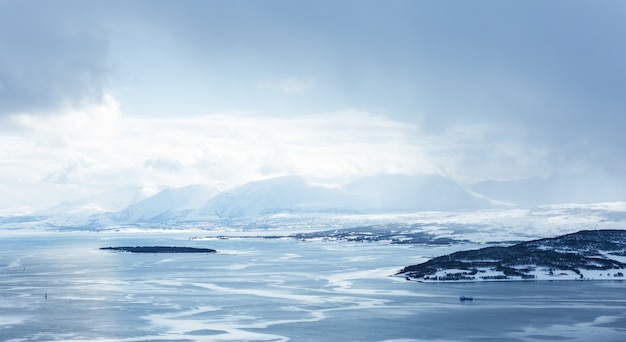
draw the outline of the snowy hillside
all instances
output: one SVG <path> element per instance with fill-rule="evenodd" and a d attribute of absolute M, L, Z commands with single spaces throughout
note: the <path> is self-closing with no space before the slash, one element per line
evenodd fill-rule
<path fill-rule="evenodd" d="M 329 188 L 309 185 L 301 178 L 292 176 L 271 179 L 250 183 L 215 196 L 203 207 L 187 216 L 187 220 L 227 220 L 279 213 L 313 212 L 328 213 L 370 213 L 403 212 L 433 210 L 443 211 L 452 210 L 471 210 L 491 207 L 489 202 L 474 195 L 450 180 L 434 175 L 407 176 L 401 175 L 382 175 L 360 179 L 341 188 Z"/>
<path fill-rule="evenodd" d="M 86 224 L 94 219 L 94 218 L 104 214 L 121 210 L 152 195 L 154 190 L 138 185 L 113 189 L 96 195 L 72 201 L 65 201 L 53 207 L 46 209 L 37 211 L 36 216 L 43 218 L 48 224 L 73 226 Z"/>
<path fill-rule="evenodd" d="M 426 281 L 464 281 L 549 279 L 600 279 L 623 278 L 626 270 L 626 230 L 587 230 L 561 236 L 525 242 L 506 247 L 500 246 L 488 247 L 475 250 L 462 251 L 434 258 L 424 263 L 407 267 L 397 273 L 411 279 Z"/>
<path fill-rule="evenodd" d="M 494 206 L 448 179 L 431 175 L 404 176 L 400 175 L 381 175 L 357 180 L 340 188 L 330 188 L 308 184 L 302 178 L 291 176 L 253 182 L 222 192 L 210 187 L 199 185 L 164 190 L 146 198 L 146 189 L 138 187 L 114 191 L 75 202 L 66 202 L 45 211 L 33 212 L 6 212 L 0 215 L 0 228 L 41 227 L 91 229 L 119 229 L 125 226 L 150 229 L 164 227 L 168 229 L 191 228 L 210 229 L 216 227 L 239 230 L 261 229 L 334 229 L 338 228 L 394 224 L 410 227 L 420 226 L 420 231 L 436 232 L 439 238 L 464 238 L 474 242 L 516 240 L 541 237 L 583 229 L 608 228 L 621 229 L 626 218 L 626 204 L 622 202 L 587 204 L 564 204 L 521 208 Z"/>
<path fill-rule="evenodd" d="M 154 195 L 117 212 L 110 214 L 109 218 L 118 223 L 152 222 L 159 221 L 168 221 L 181 219 L 194 210 L 200 207 L 220 191 L 212 187 L 197 185 L 192 185 L 180 188 L 166 189 Z"/>
<path fill-rule="evenodd" d="M 249 183 L 231 190 L 218 194 L 197 210 L 189 214 L 185 219 L 190 221 L 213 220 L 229 220 L 239 218 L 248 218 L 279 213 L 306 212 L 353 212 L 354 204 L 358 202 L 358 198 L 351 196 L 340 189 L 335 189 L 308 185 L 301 177 L 289 176 Z"/>
<path fill-rule="evenodd" d="M 92 196 L 73 201 L 65 201 L 51 208 L 38 212 L 43 215 L 69 214 L 82 213 L 96 213 L 116 211 L 120 210 L 130 205 L 146 198 L 152 195 L 149 189 L 139 185 L 115 189 Z"/>

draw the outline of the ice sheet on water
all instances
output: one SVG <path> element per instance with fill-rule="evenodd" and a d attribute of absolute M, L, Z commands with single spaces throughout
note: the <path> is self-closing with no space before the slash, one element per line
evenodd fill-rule
<path fill-rule="evenodd" d="M 234 252 L 214 255 L 143 255 L 108 253 L 97 250 L 105 238 L 107 243 L 118 241 L 130 245 L 182 242 L 179 236 L 131 234 L 107 235 L 88 233 L 65 235 L 51 235 L 0 239 L 0 266 L 19 257 L 27 269 L 4 268 L 0 275 L 0 330 L 4 340 L 63 341 L 210 341 L 309 341 L 332 340 L 356 341 L 411 340 L 417 335 L 425 339 L 461 340 L 469 338 L 530 338 L 541 329 L 542 334 L 569 337 L 576 333 L 584 334 L 590 323 L 594 332 L 618 339 L 625 333 L 615 327 L 626 319 L 623 282 L 558 282 L 511 284 L 421 284 L 390 276 L 406 264 L 433 254 L 449 253 L 455 246 L 444 247 L 328 242 L 303 243 L 291 240 L 261 239 L 194 241 L 197 245 Z M 460 294 L 472 295 L 475 299 L 470 305 L 461 305 L 457 299 Z M 563 333 L 561 327 L 568 327 L 572 333 Z"/>

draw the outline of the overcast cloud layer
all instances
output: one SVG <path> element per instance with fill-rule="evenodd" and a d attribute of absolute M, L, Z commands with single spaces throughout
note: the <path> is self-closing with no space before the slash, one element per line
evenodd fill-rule
<path fill-rule="evenodd" d="M 0 208 L 52 205 L 60 200 L 84 196 L 113 188 L 139 184 L 156 188 L 201 183 L 226 188 L 252 180 L 297 173 L 314 182 L 337 185 L 362 176 L 383 173 L 438 173 L 468 185 L 485 180 L 509 180 L 567 175 L 623 184 L 626 170 L 626 136 L 623 132 L 626 101 L 626 4 L 621 1 L 112 1 L 0 1 L 0 192 L 14 194 L 1 198 Z"/>

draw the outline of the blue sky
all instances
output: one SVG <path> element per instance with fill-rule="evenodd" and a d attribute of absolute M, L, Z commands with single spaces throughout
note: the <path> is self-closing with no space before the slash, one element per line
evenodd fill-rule
<path fill-rule="evenodd" d="M 467 185 L 484 180 L 507 180 L 567 174 L 624 183 L 626 138 L 623 132 L 626 101 L 626 4 L 621 1 L 78 1 L 0 1 L 0 172 L 0 190 L 19 194 L 1 202 L 0 207 L 49 205 L 65 198 L 76 198 L 116 187 L 141 184 L 155 188 L 200 183 L 228 187 L 252 180 L 295 173 L 317 183 L 340 184 L 355 178 L 380 173 L 439 173 Z"/>

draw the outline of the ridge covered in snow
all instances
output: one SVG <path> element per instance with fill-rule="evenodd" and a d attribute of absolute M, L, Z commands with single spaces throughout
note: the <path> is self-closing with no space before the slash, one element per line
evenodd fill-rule
<path fill-rule="evenodd" d="M 471 193 L 452 181 L 442 177 L 430 175 L 426 176 L 382 175 L 363 178 L 339 188 L 329 188 L 307 184 L 302 178 L 293 176 L 283 177 L 250 183 L 215 196 L 202 207 L 185 218 L 190 221 L 209 220 L 222 220 L 229 221 L 240 218 L 247 218 L 280 213 L 389 213 L 434 210 L 442 211 L 455 210 L 473 210 L 491 207 L 489 202 Z"/>
<path fill-rule="evenodd" d="M 0 229 L 36 228 L 98 230 L 121 229 L 217 229 L 240 230 L 278 229 L 296 231 L 307 231 L 389 224 L 407 227 L 420 227 L 420 231 L 431 231 L 441 238 L 456 238 L 480 243 L 492 241 L 520 241 L 573 232 L 582 229 L 621 228 L 626 218 L 626 202 L 586 204 L 564 204 L 528 207 L 513 207 L 494 204 L 446 178 L 432 175 L 380 175 L 359 179 L 342 187 L 326 187 L 309 184 L 300 177 L 288 176 L 253 182 L 221 192 L 211 187 L 198 185 L 166 189 L 146 197 L 146 189 L 139 187 L 111 191 L 102 195 L 62 204 L 48 210 L 36 211 L 3 212 L 0 216 Z"/>
<path fill-rule="evenodd" d="M 188 215 L 184 220 L 191 221 L 216 220 L 229 222 L 234 219 L 255 217 L 280 213 L 307 212 L 355 212 L 354 205 L 360 200 L 340 189 L 309 185 L 302 178 L 294 176 L 287 176 L 248 183 L 242 186 L 221 193 L 212 198 L 201 207 Z"/>
<path fill-rule="evenodd" d="M 144 222 L 172 221 L 182 219 L 191 212 L 197 209 L 203 205 L 210 199 L 220 192 L 216 189 L 211 187 L 199 185 L 191 185 L 182 188 L 168 189 L 163 190 L 155 195 L 140 201 L 110 215 L 109 217 L 116 222 L 125 222 L 129 223 Z"/>

